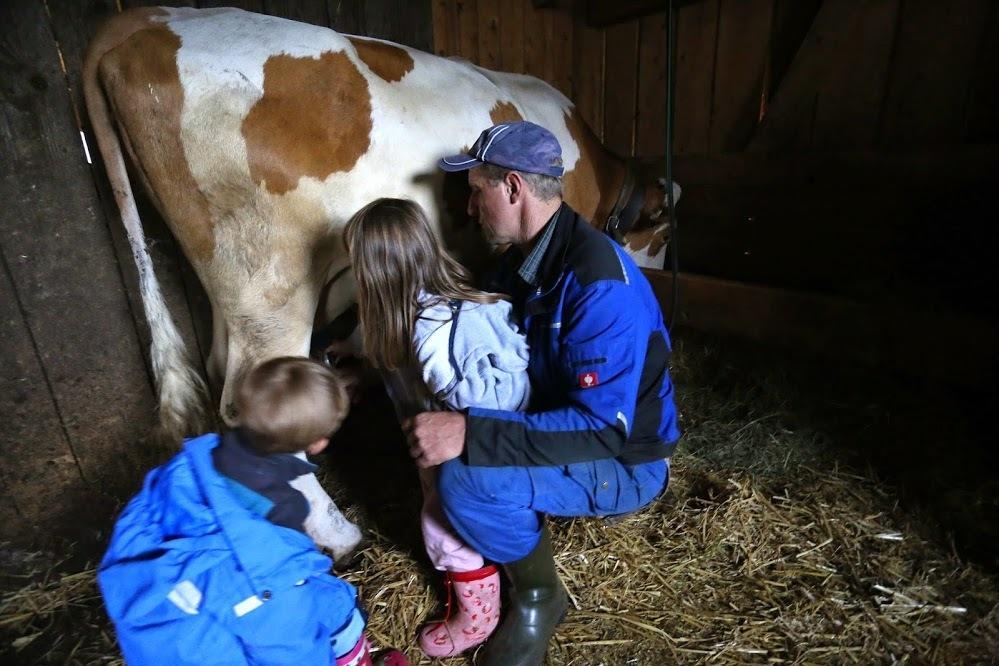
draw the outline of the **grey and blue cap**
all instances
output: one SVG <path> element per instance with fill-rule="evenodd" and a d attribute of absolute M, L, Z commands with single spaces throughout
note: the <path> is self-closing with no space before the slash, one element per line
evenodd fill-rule
<path fill-rule="evenodd" d="M 564 171 L 560 144 L 552 133 L 537 124 L 525 121 L 494 125 L 482 132 L 468 153 L 444 157 L 438 163 L 439 168 L 448 172 L 468 170 L 487 163 L 522 172 L 542 174 L 560 178 Z"/>

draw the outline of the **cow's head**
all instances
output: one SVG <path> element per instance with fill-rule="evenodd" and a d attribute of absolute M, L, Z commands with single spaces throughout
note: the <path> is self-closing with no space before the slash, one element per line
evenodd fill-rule
<path fill-rule="evenodd" d="M 666 179 L 661 177 L 641 186 L 637 186 L 641 196 L 641 204 L 631 221 L 626 218 L 617 223 L 625 225 L 626 232 L 615 235 L 611 229 L 607 231 L 622 243 L 631 255 L 640 266 L 655 268 L 663 268 L 663 261 L 669 237 L 669 224 Z M 681 187 L 674 181 L 672 185 L 673 204 L 675 207 L 681 196 Z"/>

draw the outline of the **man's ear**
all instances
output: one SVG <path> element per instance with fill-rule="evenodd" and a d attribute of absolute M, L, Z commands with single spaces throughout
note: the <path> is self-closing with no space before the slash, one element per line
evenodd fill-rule
<path fill-rule="evenodd" d="M 510 203 L 515 203 L 520 200 L 523 194 L 525 185 L 521 174 L 515 171 L 511 171 L 507 173 L 504 184 L 505 184 L 508 190 L 508 195 Z"/>

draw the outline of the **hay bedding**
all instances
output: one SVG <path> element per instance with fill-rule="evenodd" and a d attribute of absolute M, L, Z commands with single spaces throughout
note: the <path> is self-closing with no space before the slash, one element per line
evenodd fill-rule
<path fill-rule="evenodd" d="M 670 491 L 650 508 L 613 526 L 596 519 L 551 520 L 557 563 L 574 605 L 551 645 L 548 663 L 584 665 L 695 663 L 994 663 L 999 643 L 999 592 L 994 578 L 961 561 L 942 543 L 921 536 L 926 530 L 915 515 L 900 509 L 891 488 L 868 475 L 834 467 L 828 435 L 793 424 L 793 399 L 762 379 L 750 388 L 712 386 L 719 373 L 703 370 L 715 361 L 679 345 L 675 371 L 687 439 L 675 461 Z M 345 577 L 357 586 L 371 613 L 370 634 L 378 645 L 403 647 L 415 660 L 414 634 L 423 621 L 441 610 L 438 579 L 419 551 L 417 484 L 395 439 L 371 433 L 370 420 L 357 419 L 337 439 L 341 453 L 324 468 L 324 481 L 351 515 L 371 530 L 372 543 Z M 95 588 L 93 567 L 66 573 L 51 557 L 3 550 L 3 596 L 0 602 L 1 657 L 8 663 L 121 663 Z M 376 402 L 360 410 L 377 419 L 386 406 Z"/>

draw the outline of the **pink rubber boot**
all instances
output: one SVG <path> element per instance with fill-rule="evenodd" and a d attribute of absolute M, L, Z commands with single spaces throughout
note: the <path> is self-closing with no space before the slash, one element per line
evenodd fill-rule
<path fill-rule="evenodd" d="M 446 571 L 447 603 L 444 621 L 427 625 L 421 632 L 419 639 L 420 648 L 427 656 L 435 658 L 453 656 L 485 642 L 499 624 L 500 609 L 499 574 L 496 566 L 491 565 L 469 572 Z"/>

